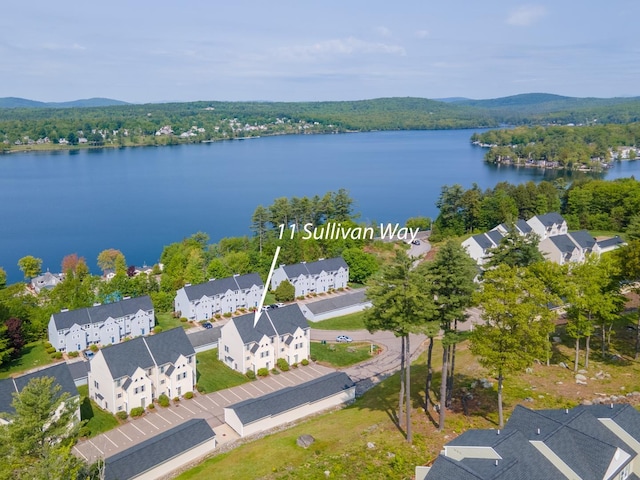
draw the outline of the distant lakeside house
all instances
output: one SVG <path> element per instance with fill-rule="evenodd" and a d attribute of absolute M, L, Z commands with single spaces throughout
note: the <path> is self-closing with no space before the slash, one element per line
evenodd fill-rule
<path fill-rule="evenodd" d="M 349 268 L 342 257 L 338 257 L 327 259 L 321 259 L 315 262 L 303 262 L 292 265 L 280 265 L 273 273 L 271 280 L 271 289 L 274 290 L 285 280 L 289 281 L 295 288 L 295 296 L 299 297 L 315 293 L 323 293 L 333 290 L 346 287 L 349 279 Z"/>
<path fill-rule="evenodd" d="M 297 363 L 310 358 L 310 330 L 309 325 L 300 308 L 296 303 L 279 308 L 261 312 L 258 322 L 254 327 L 254 313 L 233 318 L 222 327 L 218 347 L 219 360 L 229 367 L 242 373 L 249 371 L 256 373 L 260 368 L 273 369 L 278 359 L 283 358 L 290 364 Z"/>
<path fill-rule="evenodd" d="M 543 215 L 537 215 L 526 221 L 519 219 L 513 226 L 517 234 L 523 236 L 535 235 L 539 240 L 538 249 L 544 258 L 562 265 L 571 262 L 584 262 L 587 255 L 592 253 L 597 255 L 624 245 L 622 239 L 618 236 L 598 241 L 585 230 L 569 232 L 566 221 L 560 214 L 553 212 Z M 492 254 L 492 249 L 496 248 L 507 234 L 511 227 L 505 224 L 501 224 L 490 231 L 475 235 L 462 242 L 462 245 L 480 267 L 488 262 Z"/>
<path fill-rule="evenodd" d="M 35 292 L 39 294 L 43 290 L 48 290 L 52 289 L 57 285 L 62 282 L 64 278 L 64 274 L 53 274 L 48 271 L 44 273 L 31 279 L 31 287 Z"/>
<path fill-rule="evenodd" d="M 100 407 L 113 413 L 121 411 L 130 412 L 132 408 L 139 407 L 144 408 L 163 394 L 171 398 L 178 397 L 193 391 L 196 381 L 196 353 L 183 329 L 179 327 L 147 337 L 140 337 L 99 350 L 91 360 L 88 376 L 89 395 Z"/>
<path fill-rule="evenodd" d="M 218 279 L 213 279 L 205 283 L 194 285 L 188 284 L 177 291 L 174 301 L 175 311 L 190 320 L 206 320 L 211 318 L 216 314 L 232 313 L 241 308 L 257 308 L 259 302 L 265 286 L 257 272 Z"/>
<path fill-rule="evenodd" d="M 81 351 L 94 344 L 110 345 L 120 343 L 126 338 L 148 335 L 153 329 L 155 322 L 155 317 L 153 305 L 149 296 L 144 296 L 133 298 L 127 298 L 118 302 L 107 304 L 98 304 L 92 307 L 73 310 L 65 310 L 51 315 L 48 327 L 48 338 L 53 347 L 60 351 Z"/>
<path fill-rule="evenodd" d="M 16 413 L 12 405 L 14 394 L 20 393 L 29 382 L 34 378 L 50 377 L 55 379 L 55 383 L 60 387 L 59 394 L 67 393 L 70 399 L 77 399 L 79 394 L 69 369 L 66 363 L 62 362 L 28 373 L 15 377 L 11 377 L 0 380 L 0 424 L 8 424 L 7 416 Z M 80 406 L 78 402 L 78 407 L 76 413 L 77 420 L 80 421 Z"/>

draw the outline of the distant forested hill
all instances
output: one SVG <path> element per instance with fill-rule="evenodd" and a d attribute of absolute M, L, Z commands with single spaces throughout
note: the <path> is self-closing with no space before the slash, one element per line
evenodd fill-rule
<path fill-rule="evenodd" d="M 98 107 L 120 105 L 127 105 L 127 102 L 106 98 L 97 98 L 83 99 L 65 102 L 43 102 L 15 97 L 4 97 L 0 99 L 0 108 L 73 108 Z"/>
<path fill-rule="evenodd" d="M 311 133 L 334 133 L 352 131 L 438 129 L 494 127 L 501 125 L 522 125 L 627 123 L 640 121 L 640 98 L 616 98 L 608 99 L 564 97 L 556 95 L 534 93 L 489 100 L 476 100 L 453 98 L 440 101 L 412 97 L 332 102 L 220 102 L 216 101 L 154 104 L 128 104 L 114 100 L 97 98 L 64 103 L 50 104 L 15 98 L 0 99 L 0 150 L 31 148 L 57 148 L 61 142 L 66 149 L 70 145 L 157 145 L 205 141 L 263 135 Z"/>

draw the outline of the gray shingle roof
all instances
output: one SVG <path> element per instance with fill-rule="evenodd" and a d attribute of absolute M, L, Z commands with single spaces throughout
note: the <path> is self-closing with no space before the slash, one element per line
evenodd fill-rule
<path fill-rule="evenodd" d="M 174 363 L 180 355 L 186 356 L 195 354 L 194 349 L 183 328 L 179 327 L 157 334 L 143 338 L 150 350 L 157 365 L 160 366 L 169 363 Z"/>
<path fill-rule="evenodd" d="M 624 244 L 624 242 L 619 236 L 615 236 L 611 238 L 598 241 L 598 245 L 602 248 L 606 248 L 614 246 L 618 246 Z"/>
<path fill-rule="evenodd" d="M 198 331 L 193 333 L 189 333 L 187 336 L 190 342 L 194 348 L 201 346 L 206 345 L 217 342 L 219 340 L 220 336 L 221 327 L 215 327 Z"/>
<path fill-rule="evenodd" d="M 252 313 L 233 318 L 230 322 L 234 324 L 244 344 L 260 341 L 264 335 L 271 337 L 289 333 L 293 334 L 298 327 L 304 329 L 309 328 L 308 322 L 297 304 L 292 304 L 280 308 L 267 310 L 261 313 L 258 322 L 254 328 L 253 324 L 254 320 L 254 314 Z"/>
<path fill-rule="evenodd" d="M 187 297 L 190 301 L 200 299 L 205 296 L 212 297 L 223 294 L 230 290 L 235 291 L 244 289 L 248 289 L 255 285 L 262 287 L 263 283 L 260 277 L 256 272 L 251 274 L 239 275 L 212 280 L 201 284 L 186 286 L 184 288 Z"/>
<path fill-rule="evenodd" d="M 52 315 L 56 326 L 58 330 L 71 328 L 74 324 L 85 325 L 97 322 L 103 322 L 108 318 L 118 318 L 136 313 L 140 310 L 147 311 L 154 310 L 149 296 L 143 296 L 124 300 L 118 302 L 63 312 L 59 312 Z"/>
<path fill-rule="evenodd" d="M 78 396 L 78 392 L 71 374 L 66 363 L 62 362 L 15 378 L 11 378 L 0 380 L 0 412 L 13 413 L 14 411 L 11 405 L 13 398 L 12 394 L 21 391 L 29 382 L 32 378 L 51 377 L 55 378 L 55 382 L 61 387 L 59 394 L 67 393 L 72 397 Z"/>
<path fill-rule="evenodd" d="M 490 249 L 494 246 L 489 238 L 483 233 L 481 234 L 477 234 L 472 237 L 480 247 L 484 250 Z"/>
<path fill-rule="evenodd" d="M 155 362 L 159 366 L 175 361 L 180 354 L 187 356 L 195 354 L 194 348 L 189 341 L 183 328 L 179 327 L 146 337 L 140 337 L 104 348 L 100 351 L 104 357 L 106 363 L 114 379 L 132 375 L 138 367 L 145 369 L 153 367 Z"/>
<path fill-rule="evenodd" d="M 546 214 L 542 215 L 537 215 L 537 217 L 540 221 L 545 227 L 550 227 L 554 224 L 560 225 L 564 222 L 564 218 L 560 214 L 556 212 Z"/>
<path fill-rule="evenodd" d="M 486 234 L 493 242 L 496 246 L 500 244 L 501 241 L 504 237 L 500 231 L 496 230 L 491 230 L 493 231 L 486 232 Z"/>
<path fill-rule="evenodd" d="M 353 387 L 355 383 L 343 372 L 334 372 L 297 386 L 285 388 L 257 398 L 252 398 L 227 407 L 235 411 L 241 422 L 246 425 L 269 416 L 277 415 L 311 402 L 317 401 Z"/>
<path fill-rule="evenodd" d="M 521 233 L 526 234 L 530 233 L 533 231 L 531 227 L 525 220 L 521 219 L 520 219 L 516 221 L 516 226 L 520 231 Z"/>
<path fill-rule="evenodd" d="M 341 268 L 348 269 L 348 266 L 342 257 L 336 257 L 327 259 L 319 260 L 315 262 L 307 262 L 291 265 L 285 265 L 283 268 L 289 279 L 293 279 L 298 277 L 301 275 L 319 275 L 322 271 L 329 272 L 333 272 L 337 271 Z"/>
<path fill-rule="evenodd" d="M 306 306 L 313 314 L 319 314 L 335 310 L 369 302 L 365 295 L 365 290 L 360 290 L 356 292 L 348 294 L 344 294 L 313 302 L 307 303 Z"/>
<path fill-rule="evenodd" d="M 89 370 L 90 362 L 83 360 L 72 362 L 67 364 L 72 377 L 75 381 L 80 379 L 87 378 L 88 373 L 90 369 Z"/>
<path fill-rule="evenodd" d="M 561 235 L 553 236 L 548 238 L 560 251 L 561 253 L 566 254 L 571 254 L 577 247 L 575 243 L 571 239 L 567 234 L 563 234 Z"/>
<path fill-rule="evenodd" d="M 215 433 L 204 419 L 192 419 L 140 443 L 128 449 L 109 457 L 105 461 L 105 480 L 127 480 L 155 467 L 215 437 Z"/>
<path fill-rule="evenodd" d="M 569 234 L 575 242 L 582 248 L 591 252 L 596 243 L 595 238 L 585 230 L 578 230 L 580 231 L 570 232 Z"/>

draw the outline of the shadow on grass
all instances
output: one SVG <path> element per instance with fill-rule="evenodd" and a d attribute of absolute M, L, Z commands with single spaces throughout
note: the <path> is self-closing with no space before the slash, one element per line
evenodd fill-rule
<path fill-rule="evenodd" d="M 80 408 L 81 420 L 87 420 L 87 421 L 94 417 L 94 412 L 89 398 L 88 397 L 84 397 L 80 405 Z"/>

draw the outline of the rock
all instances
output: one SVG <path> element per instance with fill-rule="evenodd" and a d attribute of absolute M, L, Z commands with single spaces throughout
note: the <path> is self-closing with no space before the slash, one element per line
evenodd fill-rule
<path fill-rule="evenodd" d="M 540 399 L 544 399 L 546 397 L 543 395 L 538 395 L 539 400 Z"/>
<path fill-rule="evenodd" d="M 567 364 L 564 362 L 560 362 L 558 365 L 563 368 L 567 369 L 569 368 Z"/>
<path fill-rule="evenodd" d="M 371 442 L 368 442 L 367 444 L 367 448 L 370 449 L 374 449 L 375 447 L 375 443 Z"/>
<path fill-rule="evenodd" d="M 587 377 L 582 374 L 579 373 L 575 375 L 576 382 L 577 380 L 581 381 L 586 382 L 587 378 Z"/>
<path fill-rule="evenodd" d="M 555 343 L 559 343 L 561 342 L 561 338 L 557 336 L 553 336 L 555 337 L 552 337 L 553 342 Z"/>
<path fill-rule="evenodd" d="M 529 367 L 528 368 L 527 367 L 525 371 L 527 374 L 531 374 L 533 373 L 533 369 Z"/>
<path fill-rule="evenodd" d="M 324 472 L 325 477 L 328 478 L 329 478 L 331 474 L 330 471 L 326 470 Z"/>
<path fill-rule="evenodd" d="M 477 388 L 475 387 L 479 384 L 478 383 L 477 381 L 473 381 L 470 386 L 471 389 Z"/>
<path fill-rule="evenodd" d="M 387 458 L 391 458 L 390 459 L 395 457 L 396 456 L 395 454 L 391 452 L 387 452 Z"/>
<path fill-rule="evenodd" d="M 593 402 L 589 400 L 586 400 L 586 399 L 581 402 L 582 405 L 593 405 Z"/>
<path fill-rule="evenodd" d="M 593 398 L 592 404 L 597 405 L 601 404 L 602 402 L 600 398 L 595 398 L 594 400 Z"/>
<path fill-rule="evenodd" d="M 355 353 L 357 351 L 355 347 L 347 347 L 346 350 L 349 353 Z"/>
<path fill-rule="evenodd" d="M 621 386 L 620 389 L 621 390 L 623 391 L 627 389 L 626 388 L 625 386 Z"/>
<path fill-rule="evenodd" d="M 493 387 L 493 382 L 490 382 L 489 380 L 482 378 L 484 379 L 480 379 L 480 382 L 483 388 L 488 389 Z"/>
<path fill-rule="evenodd" d="M 315 440 L 313 436 L 306 434 L 305 434 L 298 437 L 296 442 L 298 446 L 305 448 L 308 448 Z"/>
<path fill-rule="evenodd" d="M 556 385 L 563 385 L 563 382 L 561 381 L 557 381 L 556 383 L 555 381 Z"/>
<path fill-rule="evenodd" d="M 587 385 L 587 382 L 586 381 L 576 380 L 576 384 L 581 385 Z"/>
<path fill-rule="evenodd" d="M 587 370 L 583 369 L 578 370 L 578 373 L 581 374 L 586 375 L 588 373 Z"/>
<path fill-rule="evenodd" d="M 528 397 L 523 400 L 526 402 L 532 402 L 534 401 L 533 398 L 529 397 Z"/>

